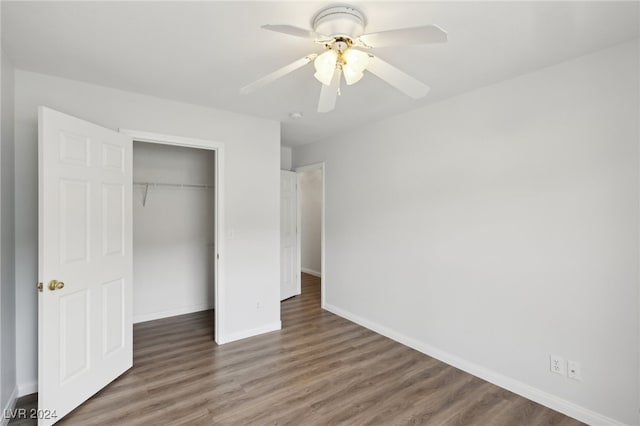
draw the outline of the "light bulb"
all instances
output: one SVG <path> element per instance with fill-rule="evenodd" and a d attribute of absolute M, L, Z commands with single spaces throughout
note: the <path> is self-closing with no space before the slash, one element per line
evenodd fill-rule
<path fill-rule="evenodd" d="M 316 72 L 314 75 L 315 78 L 325 85 L 330 85 L 334 75 L 336 67 L 338 56 L 336 52 L 332 50 L 328 50 L 315 58 L 314 65 Z"/>

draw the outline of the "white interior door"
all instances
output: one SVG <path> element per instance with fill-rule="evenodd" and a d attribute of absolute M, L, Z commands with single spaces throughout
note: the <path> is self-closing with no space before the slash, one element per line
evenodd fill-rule
<path fill-rule="evenodd" d="M 43 285 L 39 293 L 38 343 L 38 388 L 39 426 L 54 423 L 132 366 L 132 141 L 130 137 L 41 106 L 39 113 L 39 278 Z"/>
<path fill-rule="evenodd" d="M 283 300 L 298 294 L 300 294 L 300 277 L 298 271 L 298 265 L 297 258 L 298 252 L 297 223 L 298 217 L 297 210 L 298 206 L 297 185 L 298 173 L 287 171 L 281 171 L 281 224 L 280 228 L 281 240 L 281 272 L 280 276 L 281 284 L 280 299 Z"/>

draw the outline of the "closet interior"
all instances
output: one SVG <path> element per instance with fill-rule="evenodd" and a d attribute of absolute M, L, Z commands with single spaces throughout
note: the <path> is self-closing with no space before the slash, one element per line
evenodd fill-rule
<path fill-rule="evenodd" d="M 215 250 L 214 244 L 215 218 L 215 151 L 135 141 L 133 146 L 133 322 L 135 323 L 189 313 L 214 309 Z"/>

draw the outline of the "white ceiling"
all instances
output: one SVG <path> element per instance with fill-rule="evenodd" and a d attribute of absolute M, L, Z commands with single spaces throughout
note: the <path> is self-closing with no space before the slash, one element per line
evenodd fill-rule
<path fill-rule="evenodd" d="M 248 96 L 239 95 L 238 88 L 321 47 L 309 41 L 260 29 L 262 24 L 289 24 L 309 29 L 312 17 L 319 9 L 336 3 L 312 2 L 12 2 L 2 1 L 2 43 L 17 68 L 69 78 L 117 88 L 282 121 L 282 145 L 294 146 L 320 140 L 343 130 L 408 110 L 638 37 L 639 26 L 639 2 L 521 2 L 350 2 L 364 12 L 368 21 L 366 33 L 433 23 L 449 32 L 449 44 L 375 49 L 377 55 L 431 86 L 428 97 L 416 101 L 405 96 L 370 74 L 353 86 L 344 87 L 334 112 L 323 114 L 315 112 L 321 84 L 313 78 L 312 66 L 307 66 Z M 294 122 L 287 115 L 294 111 L 303 112 L 304 118 Z"/>

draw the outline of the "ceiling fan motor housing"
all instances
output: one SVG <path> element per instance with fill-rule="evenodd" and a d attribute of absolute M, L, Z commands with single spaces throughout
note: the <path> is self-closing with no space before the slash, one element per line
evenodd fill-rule
<path fill-rule="evenodd" d="M 363 34 L 366 23 L 363 13 L 352 7 L 348 6 L 337 6 L 321 10 L 313 19 L 312 26 L 316 33 L 334 37 L 345 37 L 354 39 Z"/>

